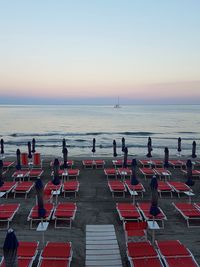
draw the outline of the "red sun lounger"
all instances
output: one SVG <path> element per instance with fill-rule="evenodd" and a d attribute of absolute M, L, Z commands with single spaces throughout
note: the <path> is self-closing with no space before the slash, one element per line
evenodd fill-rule
<path fill-rule="evenodd" d="M 185 162 L 180 160 L 169 160 L 168 162 L 170 166 L 171 166 L 175 169 L 176 168 L 182 168 L 185 164 Z"/>
<path fill-rule="evenodd" d="M 56 207 L 53 214 L 52 219 L 55 220 L 55 228 L 71 228 L 72 222 L 75 218 L 76 213 L 77 209 L 76 203 L 69 202 L 67 203 L 59 203 Z M 67 225 L 65 226 L 57 226 L 58 221 L 63 221 L 67 222 Z"/>
<path fill-rule="evenodd" d="M 161 198 L 162 196 L 162 194 L 166 193 L 170 193 L 171 199 L 172 197 L 172 192 L 174 191 L 172 187 L 166 182 L 162 181 L 158 181 L 158 189 L 157 189 L 160 196 Z"/>
<path fill-rule="evenodd" d="M 155 243 L 159 254 L 162 259 L 167 267 L 181 267 L 185 266 L 190 267 L 197 267 L 199 266 L 195 260 L 191 252 L 178 240 L 169 240 L 165 241 L 156 241 Z"/>
<path fill-rule="evenodd" d="M 3 168 L 8 169 L 13 166 L 15 162 L 13 161 L 3 161 Z"/>
<path fill-rule="evenodd" d="M 190 227 L 200 226 L 200 211 L 194 203 L 182 203 L 178 202 L 180 203 L 172 203 L 175 208 L 182 216 L 186 221 L 188 229 Z M 191 225 L 192 222 L 196 222 L 196 224 L 195 225 Z"/>
<path fill-rule="evenodd" d="M 123 182 L 117 180 L 111 181 L 112 180 L 108 181 L 108 186 L 112 195 L 113 199 L 116 195 L 121 194 L 124 198 L 125 196 L 126 188 Z"/>
<path fill-rule="evenodd" d="M 67 177 L 67 179 L 74 178 L 77 180 L 78 177 L 80 173 L 79 169 L 67 169 L 67 171 L 63 170 L 59 170 L 59 176 L 63 177 L 61 178 Z M 51 175 L 53 176 L 53 171 Z"/>
<path fill-rule="evenodd" d="M 145 180 L 148 178 L 153 178 L 151 177 L 157 173 L 153 170 L 155 169 L 145 168 L 139 168 L 140 172 L 144 175 Z"/>
<path fill-rule="evenodd" d="M 7 227 L 5 228 L 1 228 L 1 230 L 6 229 L 10 228 L 9 227 L 10 222 L 12 221 L 14 217 L 20 206 L 20 204 L 0 204 L 0 222 L 7 222 Z"/>
<path fill-rule="evenodd" d="M 154 248 L 149 241 L 146 241 L 142 242 L 129 242 L 127 245 L 127 256 L 131 267 L 162 267 L 163 265 L 158 254 Z"/>
<path fill-rule="evenodd" d="M 119 168 L 123 166 L 123 160 L 121 159 L 117 159 L 119 160 L 112 160 L 112 161 L 114 168 Z M 132 162 L 132 160 L 128 159 L 127 162 L 127 166 L 131 166 Z"/>
<path fill-rule="evenodd" d="M 138 221 L 142 220 L 142 218 L 137 207 L 134 204 L 130 203 L 116 203 L 116 209 L 118 213 L 120 220 L 125 221 Z"/>
<path fill-rule="evenodd" d="M 48 242 L 41 253 L 39 260 L 38 267 L 50 267 L 48 266 L 55 267 L 70 267 L 71 262 L 73 253 L 72 249 L 72 245 L 71 242 L 60 243 L 56 242 Z"/>
<path fill-rule="evenodd" d="M 18 262 L 18 267 L 30 267 L 33 265 L 33 261 L 34 261 L 36 257 L 38 252 L 38 248 L 39 242 L 34 242 L 36 241 L 31 242 L 27 242 L 19 241 L 19 245 L 17 250 Z M 0 264 L 0 267 L 5 267 L 5 263 L 3 258 L 2 264 Z"/>
<path fill-rule="evenodd" d="M 192 177 L 195 178 L 200 178 L 200 170 L 194 170 L 193 168 L 192 173 Z M 187 170 L 182 170 L 182 171 L 186 176 L 187 174 Z"/>
<path fill-rule="evenodd" d="M 146 221 L 152 220 L 154 219 L 156 221 L 161 223 L 161 224 L 160 228 L 164 229 L 164 220 L 167 220 L 167 217 L 166 216 L 160 207 L 159 206 L 159 210 L 162 212 L 157 215 L 158 216 L 153 217 L 150 213 L 150 211 L 151 203 L 143 202 L 145 203 L 137 203 L 137 205 L 145 220 Z"/>
<path fill-rule="evenodd" d="M 105 169 L 104 170 L 104 174 L 105 174 L 107 179 L 111 178 L 115 178 L 116 179 L 117 178 L 117 174 L 118 174 L 117 170 L 113 168 L 107 168 Z"/>
<path fill-rule="evenodd" d="M 42 169 L 42 162 L 43 160 L 41 158 L 41 154 L 39 153 L 34 153 L 33 156 L 32 168 L 35 169 L 35 168 L 38 169 L 36 168 Z"/>
<path fill-rule="evenodd" d="M 21 165 L 22 169 L 29 169 L 30 166 L 29 165 L 28 153 L 24 152 L 22 152 L 21 155 Z"/>
<path fill-rule="evenodd" d="M 28 178 L 29 174 L 29 171 L 27 170 L 18 170 L 14 172 L 12 176 L 14 182 L 15 181 L 17 180 L 22 181 L 26 178 Z"/>
<path fill-rule="evenodd" d="M 72 160 L 68 160 L 67 163 L 67 168 L 71 168 L 70 169 L 74 166 L 74 161 Z M 60 161 L 59 162 L 59 166 L 61 167 L 64 163 L 64 161 L 62 160 Z M 51 161 L 50 164 L 51 169 L 53 169 L 54 161 Z"/>
<path fill-rule="evenodd" d="M 134 190 L 135 191 L 139 194 L 140 193 L 143 199 L 143 194 L 145 191 L 145 189 L 143 185 L 141 184 L 143 183 L 139 183 L 136 185 L 131 185 L 131 181 L 127 179 L 125 181 L 125 185 L 127 188 L 130 194 L 132 195 L 132 191 Z"/>
<path fill-rule="evenodd" d="M 17 184 L 17 182 L 4 182 L 3 186 L 0 187 L 0 192 L 2 193 L 2 197 L 4 194 L 7 199 L 9 193 L 14 189 Z"/>
<path fill-rule="evenodd" d="M 62 184 L 60 183 L 59 185 L 55 185 L 50 181 L 46 184 L 45 185 L 44 190 L 59 191 L 61 190 Z"/>
<path fill-rule="evenodd" d="M 40 222 L 42 220 L 38 215 L 38 205 L 35 205 L 31 210 L 28 216 L 27 221 L 30 221 L 30 229 L 37 229 L 33 227 L 33 222 Z M 44 208 L 46 211 L 45 217 L 42 219 L 45 221 L 50 221 L 54 208 L 54 205 L 51 203 L 45 203 L 44 206 Z"/>
<path fill-rule="evenodd" d="M 94 161 L 92 160 L 83 160 L 82 163 L 84 168 L 87 169 L 92 169 L 94 166 Z"/>
<path fill-rule="evenodd" d="M 25 195 L 25 199 L 27 198 L 27 194 L 30 192 L 34 185 L 34 183 L 29 181 L 21 181 L 23 182 L 18 182 L 17 185 L 12 191 L 14 194 L 14 199 L 17 193 L 18 194 L 23 194 Z"/>
<path fill-rule="evenodd" d="M 41 169 L 33 169 L 29 171 L 29 179 L 36 178 L 40 178 L 42 175 L 44 171 Z"/>
<path fill-rule="evenodd" d="M 182 182 L 176 181 L 171 181 L 169 182 L 168 183 L 168 184 L 173 190 L 175 192 L 179 195 L 177 196 L 180 197 L 180 194 L 186 192 L 192 192 L 192 190 L 189 186 Z"/>
<path fill-rule="evenodd" d="M 126 178 L 131 178 L 132 172 L 132 170 L 128 168 L 118 168 L 118 174 L 122 177 L 120 178 L 124 180 Z"/>
<path fill-rule="evenodd" d="M 147 222 L 124 222 L 123 226 L 125 234 L 125 237 L 126 243 L 130 242 L 134 242 L 147 241 Z"/>
<path fill-rule="evenodd" d="M 64 192 L 64 196 L 65 198 L 67 193 L 68 194 L 74 193 L 76 199 L 76 196 L 79 190 L 79 182 L 77 181 L 67 181 L 63 183 L 62 188 L 62 192 Z"/>
<path fill-rule="evenodd" d="M 168 178 L 168 181 L 171 177 L 171 172 L 170 171 L 165 169 L 166 168 L 154 168 L 154 170 L 157 176 L 159 176 L 160 181 L 163 177 L 166 181 Z"/>

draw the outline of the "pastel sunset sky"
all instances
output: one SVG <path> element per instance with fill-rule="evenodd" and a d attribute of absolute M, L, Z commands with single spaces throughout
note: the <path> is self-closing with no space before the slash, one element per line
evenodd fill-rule
<path fill-rule="evenodd" d="M 73 104 L 113 104 L 119 96 L 123 104 L 166 103 L 200 104 L 200 0 L 74 0 L 0 0 L 0 104 L 50 103 Z"/>

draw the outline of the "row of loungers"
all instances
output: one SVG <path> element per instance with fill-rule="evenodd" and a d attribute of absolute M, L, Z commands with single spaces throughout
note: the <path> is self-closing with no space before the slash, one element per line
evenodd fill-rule
<path fill-rule="evenodd" d="M 137 194 L 141 194 L 142 199 L 145 191 L 145 189 L 141 182 L 136 185 L 131 185 L 131 181 L 127 179 L 123 181 L 115 180 L 108 180 L 108 185 L 109 189 L 112 194 L 112 197 L 119 196 L 119 195 L 125 197 L 125 193 L 128 191 L 131 196 L 133 195 L 133 191 L 137 191 Z M 163 194 L 170 193 L 171 198 L 173 193 L 176 193 L 180 198 L 180 195 L 185 193 L 188 192 L 192 192 L 192 190 L 189 186 L 182 182 L 172 181 L 165 182 L 163 181 L 158 181 L 158 192 L 161 198 Z"/>
<path fill-rule="evenodd" d="M 58 195 L 62 193 L 63 193 L 65 198 L 67 194 L 68 195 L 73 193 L 76 198 L 76 196 L 79 190 L 79 185 L 80 185 L 79 181 L 75 180 L 76 181 L 72 180 L 73 181 L 66 181 L 57 185 L 55 185 L 51 182 L 49 182 L 45 185 L 44 190 L 44 196 L 45 200 L 50 201 L 52 200 L 54 194 Z M 24 195 L 25 199 L 27 198 L 28 194 L 32 190 L 34 186 L 34 182 L 30 181 L 23 181 L 17 182 L 13 181 L 15 182 L 4 182 L 3 186 L 0 187 L 1 198 L 3 196 L 8 197 L 8 194 L 13 193 L 13 197 L 15 198 L 17 194 Z"/>
<path fill-rule="evenodd" d="M 75 218 L 77 207 L 76 203 L 71 202 L 68 202 L 64 203 L 58 203 L 58 204 L 54 206 L 54 204 L 50 203 L 45 203 L 43 208 L 47 211 L 46 212 L 45 216 L 41 219 L 38 214 L 38 205 L 35 205 L 31 210 L 29 214 L 27 219 L 30 223 L 30 229 L 34 229 L 34 228 L 33 224 L 42 221 L 47 221 L 54 220 L 55 222 L 55 228 L 71 228 L 72 222 Z M 10 204 L 1 204 L 0 207 L 0 222 L 4 225 L 6 222 L 6 227 L 1 226 L 0 230 L 8 229 L 10 223 L 19 209 L 20 205 L 19 203 L 14 203 Z"/>
<path fill-rule="evenodd" d="M 127 243 L 127 256 L 131 267 L 147 267 L 145 266 L 152 267 L 181 267 L 185 266 L 190 267 L 197 267 L 199 266 L 190 250 L 185 247 L 179 240 L 168 240 L 164 241 L 155 241 L 155 248 L 149 241 L 139 242 L 131 242 Z"/>
<path fill-rule="evenodd" d="M 72 259 L 73 253 L 72 246 L 71 242 L 65 242 L 61 243 L 55 242 L 47 242 L 45 246 L 41 252 L 39 256 L 37 267 L 70 267 Z M 38 253 L 39 242 L 24 242 L 20 241 L 19 244 L 17 251 L 18 263 L 18 267 L 31 267 L 33 266 L 33 262 L 36 260 Z M 3 256 L 2 259 L 0 263 L 0 267 L 5 267 L 5 264 Z"/>

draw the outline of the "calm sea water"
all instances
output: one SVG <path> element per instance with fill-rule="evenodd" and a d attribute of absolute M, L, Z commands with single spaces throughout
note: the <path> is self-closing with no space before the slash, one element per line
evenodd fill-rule
<path fill-rule="evenodd" d="M 68 149 L 69 156 L 81 156 L 92 155 L 92 139 L 96 138 L 96 151 L 95 155 L 99 157 L 112 156 L 113 151 L 112 146 L 114 138 L 117 143 L 117 152 L 120 157 L 121 153 L 121 137 L 125 138 L 129 153 L 129 155 L 140 156 L 146 155 L 147 151 L 147 142 L 149 135 L 152 139 L 153 150 L 152 154 L 154 158 L 159 155 L 164 155 L 164 148 L 168 146 L 170 155 L 177 155 L 177 141 L 178 137 L 182 137 L 182 154 L 188 156 L 192 154 L 192 142 L 196 141 L 198 154 L 200 139 L 200 122 L 199 118 L 200 110 L 200 105 L 144 105 L 124 106 L 120 108 L 115 108 L 112 106 L 74 106 L 68 105 L 64 106 L 48 105 L 43 106 L 39 105 L 31 106 L 1 106 L 0 107 L 0 119 L 1 123 L 0 132 L 0 136 L 5 140 L 5 154 L 14 156 L 18 147 L 22 152 L 27 151 L 27 142 L 36 139 L 36 150 L 43 155 L 62 156 L 62 139 L 65 137 Z"/>

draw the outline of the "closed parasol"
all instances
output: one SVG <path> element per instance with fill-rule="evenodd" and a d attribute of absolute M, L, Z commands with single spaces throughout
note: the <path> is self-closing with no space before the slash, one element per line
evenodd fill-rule
<path fill-rule="evenodd" d="M 194 185 L 194 181 L 192 179 L 192 163 L 190 159 L 188 159 L 186 163 L 187 171 L 187 179 L 186 184 L 189 186 L 193 186 Z"/>
<path fill-rule="evenodd" d="M 20 149 L 17 149 L 16 153 L 17 157 L 17 163 L 16 168 L 17 170 L 21 170 L 21 154 Z"/>
<path fill-rule="evenodd" d="M 164 168 L 168 168 L 169 166 L 169 161 L 168 163 L 169 159 L 169 151 L 168 147 L 165 147 L 164 152 Z"/>
<path fill-rule="evenodd" d="M 44 193 L 44 187 L 41 179 L 39 178 L 38 177 L 35 183 L 35 188 L 37 197 L 38 211 L 38 217 L 42 219 L 42 221 L 45 216 L 46 214 L 46 211 L 44 207 L 44 199 L 43 201 Z"/>
<path fill-rule="evenodd" d="M 196 143 L 197 142 L 193 141 L 192 148 L 192 158 L 196 158 L 197 157 L 196 152 Z"/>
<path fill-rule="evenodd" d="M 113 140 L 113 156 L 116 157 L 117 157 L 117 149 L 116 142 L 117 141 Z"/>
<path fill-rule="evenodd" d="M 152 158 L 152 154 L 151 153 L 153 149 L 152 148 L 152 141 L 150 136 L 148 139 L 147 147 L 148 151 L 149 152 L 145 155 L 150 158 L 151 156 Z"/>
<path fill-rule="evenodd" d="M 124 156 L 123 167 L 126 168 L 127 168 L 128 152 L 128 148 L 126 147 L 125 146 L 124 152 Z"/>
<path fill-rule="evenodd" d="M 4 141 L 5 140 L 1 139 L 1 153 L 2 157 L 4 153 Z"/>
<path fill-rule="evenodd" d="M 96 140 L 97 139 L 93 138 L 93 143 L 92 150 L 93 156 L 96 151 L 96 147 L 95 149 L 96 144 Z"/>
<path fill-rule="evenodd" d="M 35 138 L 33 138 L 32 141 L 32 153 L 35 153 L 36 152 L 35 148 L 36 142 Z"/>
<path fill-rule="evenodd" d="M 13 229 L 9 228 L 11 229 L 8 229 L 4 243 L 3 248 L 3 252 L 5 264 L 5 267 L 18 267 L 17 249 L 18 249 L 19 244 Z"/>
<path fill-rule="evenodd" d="M 31 159 L 32 158 L 31 149 L 31 142 L 28 142 L 28 158 Z"/>
<path fill-rule="evenodd" d="M 126 138 L 122 137 L 122 152 L 124 152 L 126 146 L 125 143 L 125 139 Z"/>

